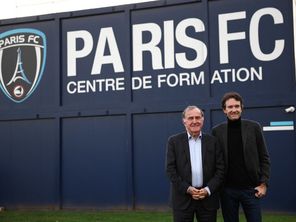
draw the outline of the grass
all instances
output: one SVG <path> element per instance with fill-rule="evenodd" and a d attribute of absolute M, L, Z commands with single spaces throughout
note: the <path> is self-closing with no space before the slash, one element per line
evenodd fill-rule
<path fill-rule="evenodd" d="M 3 222 L 172 222 L 172 217 L 170 212 L 157 212 L 135 211 L 70 211 L 66 211 L 63 210 L 59 211 L 8 211 L 0 212 L 0 221 Z M 264 213 L 263 218 L 263 222 L 296 222 L 296 214 L 272 213 Z M 222 222 L 223 220 L 219 212 L 218 222 Z M 245 222 L 246 221 L 241 214 L 241 222 Z"/>

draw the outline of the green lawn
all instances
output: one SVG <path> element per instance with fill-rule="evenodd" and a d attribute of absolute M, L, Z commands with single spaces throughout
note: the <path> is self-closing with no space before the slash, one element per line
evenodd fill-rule
<path fill-rule="evenodd" d="M 113 212 L 89 211 L 5 211 L 0 213 L 0 221 L 3 222 L 172 222 L 171 212 L 155 212 L 133 211 L 117 211 Z M 296 222 L 296 214 L 270 213 L 265 213 L 263 217 L 263 222 Z M 218 222 L 222 222 L 223 221 L 219 213 Z M 241 222 L 246 222 L 242 215 Z"/>

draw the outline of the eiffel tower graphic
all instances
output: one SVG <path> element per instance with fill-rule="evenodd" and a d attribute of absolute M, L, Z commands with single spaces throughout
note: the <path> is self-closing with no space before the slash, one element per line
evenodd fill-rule
<path fill-rule="evenodd" d="M 14 74 L 13 75 L 11 79 L 6 85 L 7 86 L 8 86 L 14 82 L 16 82 L 16 80 L 21 79 L 29 84 L 31 84 L 31 83 L 26 76 L 26 75 L 22 66 L 21 50 L 19 47 L 17 50 L 17 61 Z"/>

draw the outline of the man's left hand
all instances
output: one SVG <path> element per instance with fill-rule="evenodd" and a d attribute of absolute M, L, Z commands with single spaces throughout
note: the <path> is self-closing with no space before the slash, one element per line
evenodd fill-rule
<path fill-rule="evenodd" d="M 193 199 L 197 200 L 201 200 L 208 196 L 208 193 L 206 189 L 204 188 L 200 188 L 202 189 L 198 189 L 198 192 L 196 194 L 192 195 Z"/>
<path fill-rule="evenodd" d="M 255 195 L 257 198 L 261 198 L 265 196 L 267 191 L 267 187 L 266 184 L 263 183 L 259 185 L 260 186 L 255 187 L 256 192 Z"/>

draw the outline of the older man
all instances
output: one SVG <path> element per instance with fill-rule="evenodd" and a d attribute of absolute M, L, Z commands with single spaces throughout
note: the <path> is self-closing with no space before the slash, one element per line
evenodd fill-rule
<path fill-rule="evenodd" d="M 171 183 L 171 197 L 173 212 L 174 222 L 193 222 L 195 215 L 198 222 L 215 222 L 217 217 L 217 210 L 219 206 L 218 190 L 224 177 L 224 164 L 222 152 L 218 145 L 217 140 L 213 137 L 202 132 L 204 117 L 202 110 L 195 106 L 188 106 L 183 112 L 183 121 L 186 131 L 170 137 L 167 144 L 166 165 L 166 171 Z"/>

